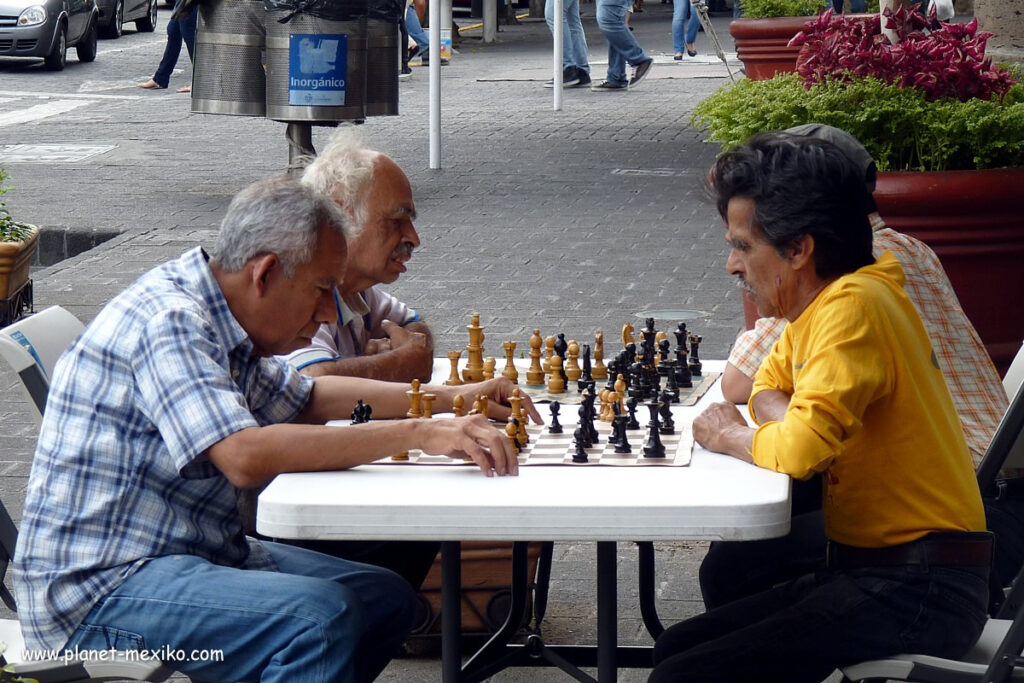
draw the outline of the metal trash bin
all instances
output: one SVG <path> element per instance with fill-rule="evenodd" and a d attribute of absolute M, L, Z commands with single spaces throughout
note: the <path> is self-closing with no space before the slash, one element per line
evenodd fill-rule
<path fill-rule="evenodd" d="M 191 104 L 192 112 L 264 117 L 266 111 L 266 78 L 263 62 L 265 39 L 264 23 L 266 14 L 262 0 L 205 0 L 200 6 L 197 26 L 196 47 Z"/>
<path fill-rule="evenodd" d="M 367 116 L 390 115 L 398 115 L 398 76 L 400 68 L 399 35 L 399 28 L 396 23 L 372 18 L 367 21 L 366 80 L 365 90 L 366 112 Z"/>
<path fill-rule="evenodd" d="M 285 24 L 277 20 L 284 16 L 280 11 L 267 14 L 267 102 L 266 117 L 275 120 L 289 122 L 333 122 L 347 120 L 360 120 L 366 118 L 367 20 L 365 16 L 343 21 L 331 20 L 304 13 L 295 13 Z M 316 60 L 316 51 L 325 50 L 324 55 L 335 54 L 328 46 L 329 41 L 345 41 L 345 79 L 341 91 L 333 82 L 329 89 L 318 89 L 316 85 L 310 86 L 308 96 L 311 101 L 305 104 L 293 98 L 294 91 L 291 86 L 293 41 L 307 41 L 310 45 L 308 52 L 311 60 Z M 314 81 L 319 70 L 311 65 L 310 81 Z"/>

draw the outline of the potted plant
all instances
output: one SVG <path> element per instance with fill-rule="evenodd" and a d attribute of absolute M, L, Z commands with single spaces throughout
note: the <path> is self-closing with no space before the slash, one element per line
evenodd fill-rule
<path fill-rule="evenodd" d="M 902 8 L 884 15 L 900 41 L 892 43 L 878 32 L 878 20 L 833 16 L 829 10 L 808 24 L 793 42 L 801 46 L 797 72 L 759 81 L 743 80 L 724 87 L 697 105 L 693 122 L 707 127 L 711 137 L 728 149 L 746 141 L 753 134 L 813 122 L 828 124 L 847 131 L 862 142 L 875 159 L 880 172 L 875 195 L 881 215 L 889 225 L 924 240 L 938 253 L 963 305 L 1000 371 L 1005 370 L 1024 337 L 1024 315 L 1014 304 L 1014 293 L 1024 291 L 1024 222 L 1019 218 L 1018 191 L 1024 184 L 1024 88 L 1019 67 L 993 66 L 983 53 L 988 35 L 977 30 L 977 22 L 949 25 Z"/>
<path fill-rule="evenodd" d="M 803 29 L 805 23 L 821 12 L 830 3 L 823 0 L 742 0 L 743 17 L 731 21 L 729 29 L 736 46 L 737 57 L 743 62 L 746 78 L 753 80 L 769 79 L 777 73 L 794 71 L 800 47 L 790 44 L 791 39 Z M 878 0 L 869 0 L 866 11 L 878 13 Z"/>
<path fill-rule="evenodd" d="M 3 201 L 0 201 L 0 300 L 11 299 L 28 281 L 29 267 L 36 248 L 39 232 L 37 227 L 23 223 L 14 220 Z M 8 191 L 5 182 L 9 174 L 0 167 L 0 198 Z"/>

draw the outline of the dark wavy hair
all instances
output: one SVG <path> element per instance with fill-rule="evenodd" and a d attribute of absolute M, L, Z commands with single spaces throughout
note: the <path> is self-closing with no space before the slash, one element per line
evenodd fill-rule
<path fill-rule="evenodd" d="M 790 246 L 805 235 L 812 235 L 815 245 L 815 272 L 820 279 L 832 279 L 874 262 L 872 251 L 872 232 L 868 215 L 872 208 L 872 198 L 865 186 L 864 173 L 836 146 L 824 140 L 780 132 L 757 134 L 740 148 L 725 153 L 718 158 L 709 176 L 709 190 L 722 217 L 726 220 L 729 201 L 736 196 L 754 200 L 754 225 L 781 256 L 786 257 Z"/>

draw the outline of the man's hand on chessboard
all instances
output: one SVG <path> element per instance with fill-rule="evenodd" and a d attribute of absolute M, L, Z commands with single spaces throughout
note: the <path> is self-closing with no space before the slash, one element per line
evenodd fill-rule
<path fill-rule="evenodd" d="M 504 432 L 496 429 L 485 416 L 479 414 L 448 420 L 417 420 L 412 422 L 419 433 L 420 450 L 429 455 L 448 455 L 465 459 L 470 459 L 477 464 L 485 475 L 490 477 L 496 472 L 499 476 L 519 474 L 518 453 L 506 437 Z"/>
<path fill-rule="evenodd" d="M 452 387 L 453 395 L 459 395 L 463 397 L 465 406 L 470 407 L 482 393 L 488 397 L 487 407 L 487 417 L 503 422 L 507 421 L 511 413 L 509 398 L 518 387 L 508 379 L 504 377 L 496 377 L 482 382 Z M 543 419 L 530 398 L 524 392 L 520 392 L 522 409 L 535 424 L 543 424 Z"/>

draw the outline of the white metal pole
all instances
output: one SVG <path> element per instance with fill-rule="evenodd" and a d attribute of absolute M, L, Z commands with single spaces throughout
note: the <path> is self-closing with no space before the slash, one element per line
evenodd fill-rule
<path fill-rule="evenodd" d="M 565 20 L 564 15 L 564 0 L 548 0 L 554 2 L 554 30 L 553 35 L 554 39 L 553 56 L 553 111 L 560 111 L 562 107 L 563 66 L 562 62 L 563 46 L 565 38 L 564 33 Z"/>
<path fill-rule="evenodd" d="M 429 168 L 434 169 L 441 169 L 441 94 L 440 90 L 441 30 L 441 0 L 431 0 L 428 6 L 429 28 L 429 128 L 429 139 L 430 151 Z"/>
<path fill-rule="evenodd" d="M 496 41 L 497 23 L 497 4 L 498 0 L 483 0 L 483 43 L 492 43 Z"/>

